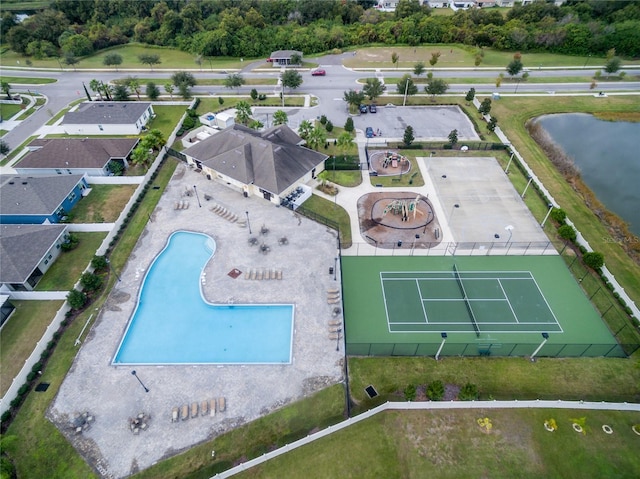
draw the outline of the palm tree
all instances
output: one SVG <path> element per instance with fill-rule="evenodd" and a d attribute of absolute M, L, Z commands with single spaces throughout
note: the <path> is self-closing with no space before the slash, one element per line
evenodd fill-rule
<path fill-rule="evenodd" d="M 324 145 L 326 141 L 326 133 L 324 129 L 320 128 L 314 127 L 311 131 L 307 139 L 307 144 L 309 148 L 316 150 L 322 145 Z"/>
<path fill-rule="evenodd" d="M 160 150 L 166 144 L 166 140 L 161 130 L 157 129 L 151 129 L 145 136 L 141 143 L 143 145 L 148 149 Z"/>
<path fill-rule="evenodd" d="M 91 90 L 97 93 L 98 93 L 101 102 L 103 100 L 102 91 L 102 83 L 95 79 L 91 79 L 89 87 L 90 86 Z"/>
<path fill-rule="evenodd" d="M 140 101 L 140 83 L 137 77 L 127 77 L 126 82 L 127 86 L 133 91 L 134 91 L 137 97 L 138 101 Z"/>
<path fill-rule="evenodd" d="M 288 117 L 286 113 L 282 110 L 277 110 L 273 115 L 273 124 L 274 126 L 288 123 Z"/>
<path fill-rule="evenodd" d="M 336 145 L 341 153 L 343 154 L 345 162 L 346 160 L 346 152 L 350 150 L 355 144 L 354 140 L 352 135 L 347 132 L 342 132 L 337 139 Z"/>
<path fill-rule="evenodd" d="M 298 134 L 302 139 L 306 141 L 309 137 L 313 128 L 314 128 L 312 123 L 308 120 L 303 120 L 300 124 L 298 128 Z"/>
<path fill-rule="evenodd" d="M 174 85 L 171 83 L 166 83 L 164 86 L 165 91 L 170 94 L 171 99 L 172 99 L 172 95 L 174 91 Z"/>
<path fill-rule="evenodd" d="M 251 107 L 248 102 L 244 101 L 239 101 L 236 105 L 236 116 L 235 118 L 237 122 L 247 126 L 252 114 Z"/>
<path fill-rule="evenodd" d="M 395 52 L 393 52 L 391 56 L 392 65 L 393 63 L 396 67 L 397 69 L 399 58 L 399 54 L 398 54 Z"/>

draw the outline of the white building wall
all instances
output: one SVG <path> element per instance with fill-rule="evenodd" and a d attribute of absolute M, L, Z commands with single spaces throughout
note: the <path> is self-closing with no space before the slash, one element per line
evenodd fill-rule
<path fill-rule="evenodd" d="M 106 124 L 102 125 L 94 124 L 96 125 L 82 124 L 62 124 L 65 133 L 72 135 L 137 135 L 141 132 L 141 127 L 138 127 L 134 124 Z"/>

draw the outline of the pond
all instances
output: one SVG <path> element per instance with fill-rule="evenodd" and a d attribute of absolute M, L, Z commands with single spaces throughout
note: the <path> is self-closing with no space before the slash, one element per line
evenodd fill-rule
<path fill-rule="evenodd" d="M 638 155 L 638 140 L 640 136 L 640 123 L 628 122 L 613 122 L 601 120 L 589 114 L 555 114 L 538 118 L 541 124 L 551 137 L 569 156 L 573 157 L 581 172 L 582 178 L 585 183 L 608 209 L 630 224 L 630 229 L 635 235 L 640 236 L 640 155 Z"/>

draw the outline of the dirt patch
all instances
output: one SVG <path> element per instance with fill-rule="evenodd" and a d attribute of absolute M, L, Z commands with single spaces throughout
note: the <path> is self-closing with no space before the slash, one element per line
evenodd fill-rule
<path fill-rule="evenodd" d="M 440 225 L 430 202 L 424 197 L 411 192 L 384 192 L 364 195 L 358 201 L 358 214 L 361 234 L 368 243 L 379 248 L 394 249 L 428 248 L 439 244 L 442 240 Z"/>

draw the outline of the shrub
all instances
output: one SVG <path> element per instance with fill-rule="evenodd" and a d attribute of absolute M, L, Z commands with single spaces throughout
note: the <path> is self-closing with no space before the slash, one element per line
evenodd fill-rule
<path fill-rule="evenodd" d="M 604 264 L 604 257 L 602 253 L 593 251 L 595 252 L 588 252 L 583 255 L 583 260 L 586 265 L 591 268 L 595 270 L 599 270 Z"/>
<path fill-rule="evenodd" d="M 327 121 L 325 125 L 326 130 L 327 132 L 331 132 L 333 129 L 333 123 L 331 121 Z"/>
<path fill-rule="evenodd" d="M 0 420 L 2 423 L 6 423 L 11 417 L 11 412 L 10 410 L 6 410 L 2 415 L 0 418 Z"/>
<path fill-rule="evenodd" d="M 89 292 L 97 291 L 101 287 L 103 282 L 101 277 L 97 275 L 92 273 L 87 272 L 82 274 L 80 282 L 85 290 Z"/>
<path fill-rule="evenodd" d="M 407 401 L 414 401 L 416 396 L 416 386 L 412 384 L 409 384 L 404 390 L 404 396 Z"/>
<path fill-rule="evenodd" d="M 327 117 L 324 115 L 322 115 L 319 120 L 322 125 L 325 125 L 327 122 Z"/>
<path fill-rule="evenodd" d="M 463 401 L 467 401 L 474 400 L 478 399 L 479 394 L 476 384 L 466 383 L 460 390 L 458 394 L 458 398 Z"/>
<path fill-rule="evenodd" d="M 79 242 L 77 235 L 73 233 L 69 233 L 66 240 L 61 246 L 61 250 L 66 252 L 74 249 L 78 246 Z"/>
<path fill-rule="evenodd" d="M 27 381 L 31 382 L 32 381 L 37 377 L 37 373 L 35 373 L 32 371 L 28 373 L 27 377 Z"/>
<path fill-rule="evenodd" d="M 558 233 L 561 238 L 565 240 L 571 241 L 573 242 L 577 238 L 577 234 L 575 229 L 570 225 L 564 224 L 558 228 Z"/>
<path fill-rule="evenodd" d="M 563 209 L 559 208 L 553 208 L 551 211 L 550 215 L 553 220 L 559 224 L 564 224 L 566 219 L 566 213 Z"/>
<path fill-rule="evenodd" d="M 218 97 L 218 101 L 219 105 L 223 105 L 224 103 L 224 98 L 222 97 Z"/>
<path fill-rule="evenodd" d="M 344 126 L 344 130 L 350 133 L 354 131 L 354 123 L 352 118 L 350 117 L 348 117 L 346 121 Z"/>
<path fill-rule="evenodd" d="M 436 401 L 442 400 L 444 396 L 444 385 L 441 380 L 433 380 L 427 387 L 426 394 L 429 399 Z"/>
<path fill-rule="evenodd" d="M 252 99 L 252 100 L 256 100 L 258 97 L 258 93 L 256 89 L 254 88 L 250 90 L 250 95 Z"/>
<path fill-rule="evenodd" d="M 20 397 L 25 395 L 29 392 L 29 388 L 30 389 L 28 384 L 23 384 L 19 389 L 17 393 L 18 396 Z"/>
<path fill-rule="evenodd" d="M 191 129 L 195 126 L 195 120 L 191 116 L 187 116 L 184 120 L 182 124 L 182 129 L 186 130 L 190 130 Z"/>
<path fill-rule="evenodd" d="M 74 289 L 69 292 L 67 296 L 67 300 L 71 308 L 77 310 L 81 309 L 85 304 L 87 300 L 86 294 L 80 291 Z"/>

